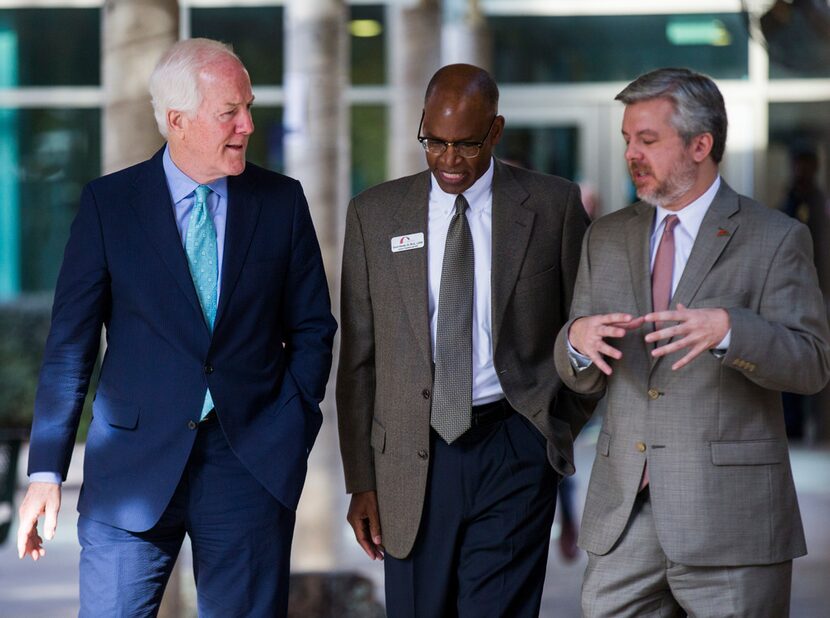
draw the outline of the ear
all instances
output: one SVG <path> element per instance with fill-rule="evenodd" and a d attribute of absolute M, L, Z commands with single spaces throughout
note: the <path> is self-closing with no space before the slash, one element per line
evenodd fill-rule
<path fill-rule="evenodd" d="M 692 157 L 695 162 L 700 163 L 704 161 L 711 153 L 714 141 L 711 133 L 706 132 L 695 136 L 692 140 L 690 145 Z"/>
<path fill-rule="evenodd" d="M 177 110 L 168 110 L 166 118 L 167 120 L 168 133 L 172 135 L 176 135 L 180 137 L 183 137 L 186 127 L 188 118 L 185 113 Z"/>
<path fill-rule="evenodd" d="M 491 142 L 493 146 L 497 145 L 500 141 L 503 135 L 504 125 L 505 127 L 505 121 L 504 117 L 499 115 L 496 119 L 494 123 L 493 127 L 491 131 Z"/>

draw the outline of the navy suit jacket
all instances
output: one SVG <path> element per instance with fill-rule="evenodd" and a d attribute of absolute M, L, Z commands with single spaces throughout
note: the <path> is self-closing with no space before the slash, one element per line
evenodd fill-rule
<path fill-rule="evenodd" d="M 175 222 L 160 151 L 150 160 L 96 180 L 85 187 L 69 239 L 56 289 L 51 326 L 39 381 L 30 449 L 29 472 L 57 471 L 66 476 L 82 406 L 98 351 L 102 324 L 106 327 L 106 348 L 85 451 L 84 480 L 78 509 L 86 517 L 131 531 L 146 531 L 158 521 L 178 484 L 193 444 L 206 388 L 210 388 L 222 428 L 235 454 L 257 479 L 286 507 L 296 509 L 305 476 L 307 458 L 322 421 L 319 406 L 330 370 L 332 341 L 336 330 L 320 250 L 300 183 L 249 163 L 241 175 L 228 178 L 228 207 L 221 291 L 213 335 L 204 319 Z"/>

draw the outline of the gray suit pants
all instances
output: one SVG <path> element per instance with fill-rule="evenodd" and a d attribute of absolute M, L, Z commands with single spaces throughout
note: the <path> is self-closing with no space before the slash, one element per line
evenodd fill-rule
<path fill-rule="evenodd" d="M 702 567 L 681 565 L 669 560 L 663 552 L 655 528 L 647 489 L 637 497 L 630 519 L 617 545 L 606 556 L 590 553 L 582 587 L 582 610 L 585 618 L 679 618 L 687 615 L 696 618 L 785 618 L 789 615 L 792 561 L 769 565 Z"/>

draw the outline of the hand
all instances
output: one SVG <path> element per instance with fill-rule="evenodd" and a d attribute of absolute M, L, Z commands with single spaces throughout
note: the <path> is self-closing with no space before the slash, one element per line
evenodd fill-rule
<path fill-rule="evenodd" d="M 377 500 L 377 495 L 375 491 L 364 491 L 352 495 L 347 517 L 347 521 L 353 528 L 357 541 L 372 560 L 383 560 L 385 551 L 382 545 L 382 541 Z"/>
<path fill-rule="evenodd" d="M 44 515 L 44 536 L 48 541 L 54 537 L 57 525 L 57 518 L 61 501 L 61 486 L 55 483 L 41 482 L 31 482 L 19 510 L 18 547 L 19 558 L 22 559 L 28 555 L 35 561 L 45 555 L 45 550 L 42 546 L 43 540 L 36 529 L 39 516 Z"/>
<path fill-rule="evenodd" d="M 645 340 L 650 343 L 677 337 L 675 341 L 656 348 L 652 352 L 653 357 L 660 357 L 687 348 L 691 348 L 685 356 L 672 365 L 672 370 L 678 370 L 689 363 L 703 352 L 716 347 L 730 330 L 730 320 L 728 312 L 723 308 L 701 309 L 689 309 L 678 303 L 677 310 L 652 313 L 645 316 L 645 321 L 657 323 L 657 330 L 645 336 Z M 664 327 L 660 322 L 673 322 L 673 325 Z"/>
<path fill-rule="evenodd" d="M 572 323 L 568 335 L 568 339 L 574 349 L 587 357 L 604 373 L 610 376 L 613 372 L 610 366 L 604 360 L 603 355 L 619 360 L 623 354 L 604 340 L 607 337 L 622 338 L 630 331 L 640 327 L 645 322 L 643 317 L 633 318 L 630 314 L 618 313 L 608 314 L 579 318 Z"/>

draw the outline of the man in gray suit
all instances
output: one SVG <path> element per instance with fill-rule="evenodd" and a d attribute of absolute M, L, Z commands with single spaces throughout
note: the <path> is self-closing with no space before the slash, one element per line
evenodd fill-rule
<path fill-rule="evenodd" d="M 717 171 L 725 146 L 727 122 L 722 96 L 710 78 L 684 69 L 661 69 L 639 77 L 616 97 L 626 105 L 622 127 L 628 166 L 641 202 L 596 221 L 585 238 L 570 320 L 561 330 L 556 345 L 556 367 L 566 384 L 580 393 L 605 393 L 607 406 L 586 501 L 579 544 L 590 553 L 581 596 L 586 617 L 667 616 L 780 618 L 788 615 L 792 559 L 807 553 L 789 460 L 779 391 L 810 393 L 820 390 L 830 376 L 830 350 L 825 312 L 812 261 L 812 243 L 806 227 L 731 190 Z"/>
<path fill-rule="evenodd" d="M 439 70 L 428 85 L 418 137 L 426 152 L 428 171 L 379 185 L 355 197 L 348 209 L 342 276 L 342 341 L 337 387 L 338 419 L 347 490 L 352 496 L 348 518 L 363 549 L 373 559 L 385 557 L 387 611 L 390 616 L 538 616 L 558 477 L 573 472 L 572 439 L 589 415 L 592 406 L 561 388 L 552 356 L 556 334 L 566 320 L 578 264 L 579 248 L 587 223 L 575 183 L 512 167 L 493 159 L 491 151 L 501 138 L 505 119 L 498 114 L 498 89 L 488 73 L 471 65 L 451 65 Z"/>

